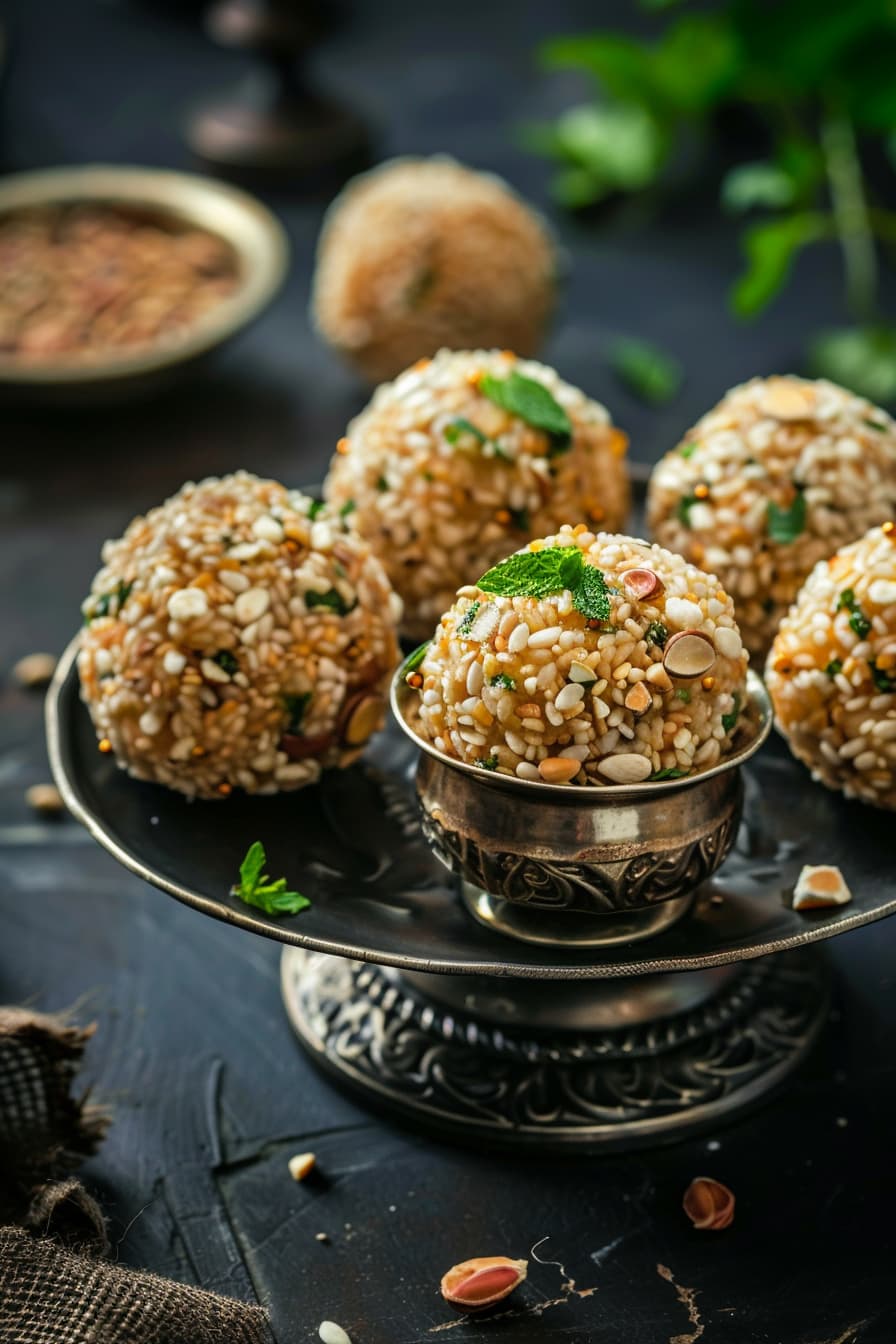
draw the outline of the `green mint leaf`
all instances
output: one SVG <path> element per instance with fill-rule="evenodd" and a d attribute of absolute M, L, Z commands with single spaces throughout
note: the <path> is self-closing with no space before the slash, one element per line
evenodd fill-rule
<path fill-rule="evenodd" d="M 584 565 L 579 582 L 573 591 L 573 601 L 577 610 L 590 620 L 608 620 L 611 610 L 611 603 L 603 572 L 592 566 Z"/>
<path fill-rule="evenodd" d="M 284 695 L 283 699 L 288 715 L 286 731 L 291 734 L 296 734 L 300 732 L 305 713 L 312 697 L 311 691 L 306 693 Z"/>
<path fill-rule="evenodd" d="M 860 639 L 865 639 L 870 632 L 871 628 L 871 622 L 861 611 L 857 609 L 851 615 L 849 619 L 849 626 Z"/>
<path fill-rule="evenodd" d="M 652 781 L 659 781 L 669 779 L 675 779 L 685 777 L 689 772 L 681 769 L 669 767 L 653 773 L 649 778 Z"/>
<path fill-rule="evenodd" d="M 685 459 L 689 459 L 694 453 L 699 446 L 697 442 L 692 441 L 682 444 L 679 450 L 680 455 Z"/>
<path fill-rule="evenodd" d="M 698 502 L 696 496 L 692 495 L 688 495 L 681 498 L 678 502 L 676 510 L 676 515 L 679 521 L 685 526 L 691 528 L 690 512 L 691 508 Z"/>
<path fill-rule="evenodd" d="M 609 351 L 610 364 L 618 379 L 637 397 L 648 405 L 659 406 L 671 401 L 680 389 L 683 376 L 682 367 L 678 360 L 646 341 L 631 339 L 619 339 L 612 344 Z"/>
<path fill-rule="evenodd" d="M 345 518 L 351 514 L 357 507 L 355 502 L 353 499 L 349 499 L 340 507 L 339 514 L 341 518 Z"/>
<path fill-rule="evenodd" d="M 479 600 L 474 600 L 456 628 L 456 633 L 462 637 L 468 635 L 478 612 L 482 604 Z"/>
<path fill-rule="evenodd" d="M 791 544 L 805 530 L 806 516 L 806 503 L 804 495 L 799 490 L 791 505 L 787 508 L 781 508 L 773 501 L 769 501 L 767 507 L 767 532 L 769 539 L 778 544 Z"/>
<path fill-rule="evenodd" d="M 557 444 L 563 443 L 562 451 L 567 447 L 572 435 L 572 424 L 567 413 L 543 384 L 514 370 L 506 379 L 500 379 L 491 374 L 484 374 L 477 385 L 482 394 L 510 413 L 516 415 L 532 426 L 545 431 L 552 436 Z"/>
<path fill-rule="evenodd" d="M 741 706 L 741 695 L 736 691 L 733 696 L 733 705 L 731 711 L 721 716 L 721 723 L 726 733 L 730 733 L 734 728 L 739 717 Z"/>
<path fill-rule="evenodd" d="M 253 891 L 258 884 L 266 861 L 266 852 L 261 842 L 256 841 L 250 847 L 240 867 L 240 887 L 242 891 Z"/>
<path fill-rule="evenodd" d="M 484 592 L 507 596 L 529 596 L 540 598 L 568 589 L 572 591 L 576 588 L 585 568 L 581 550 L 577 547 L 550 547 L 537 551 L 525 551 L 512 555 L 489 570 L 479 579 L 477 586 Z"/>
<path fill-rule="evenodd" d="M 724 208 L 731 213 L 741 213 L 759 207 L 771 209 L 780 209 L 794 204 L 796 193 L 795 183 L 789 173 L 780 165 L 766 160 L 739 164 L 728 170 L 722 182 L 721 191 L 721 201 Z"/>
<path fill-rule="evenodd" d="M 502 672 L 490 678 L 489 682 L 490 686 L 508 690 L 516 690 L 516 681 L 507 674 Z"/>
<path fill-rule="evenodd" d="M 328 608 L 340 615 L 344 615 L 354 608 L 348 606 L 340 593 L 334 588 L 321 593 L 314 590 L 305 591 L 304 598 L 308 611 L 321 607 Z"/>
<path fill-rule="evenodd" d="M 827 676 L 833 679 L 842 672 L 843 666 L 842 659 L 836 658 L 829 661 L 824 670 Z"/>
<path fill-rule="evenodd" d="M 675 697 L 685 703 L 690 703 L 692 698 L 690 690 L 682 687 L 675 692 Z"/>
<path fill-rule="evenodd" d="M 759 314 L 772 300 L 787 280 L 794 258 L 803 246 L 827 236 L 832 228 L 828 218 L 820 212 L 799 212 L 754 225 L 743 234 L 742 241 L 748 265 L 731 292 L 730 300 L 734 313 L 740 318 L 751 318 Z"/>
<path fill-rule="evenodd" d="M 650 622 L 645 632 L 645 640 L 648 645 L 654 644 L 663 649 L 668 639 L 668 628 L 661 622 Z"/>
<path fill-rule="evenodd" d="M 226 672 L 231 676 L 239 670 L 239 664 L 237 659 L 233 653 L 229 650 L 221 650 L 213 655 L 212 661 L 222 668 Z"/>
<path fill-rule="evenodd" d="M 498 766 L 498 757 L 493 754 L 484 758 L 480 758 L 475 761 L 475 765 L 483 770 L 492 771 L 496 770 Z"/>
<path fill-rule="evenodd" d="M 308 514 L 308 519 L 314 521 L 326 506 L 324 499 L 313 498 L 309 501 Z"/>
<path fill-rule="evenodd" d="M 881 693 L 886 694 L 896 692 L 896 674 L 889 672 L 884 669 L 878 667 L 875 659 L 869 659 L 869 668 L 876 689 Z"/>
<path fill-rule="evenodd" d="M 841 591 L 837 604 L 836 611 L 845 610 L 853 611 L 858 607 L 853 588 L 848 588 Z"/>
<path fill-rule="evenodd" d="M 472 436 L 480 446 L 487 441 L 487 436 L 468 420 L 462 417 L 458 417 L 445 426 L 443 433 L 446 440 L 453 446 L 465 435 Z"/>
<path fill-rule="evenodd" d="M 240 883 L 232 888 L 232 894 L 247 904 L 271 914 L 294 914 L 310 905 L 310 901 L 299 893 L 287 890 L 286 878 L 280 878 L 273 881 L 262 875 L 266 860 L 265 848 L 260 842 L 256 841 L 250 847 L 240 867 Z"/>
<path fill-rule="evenodd" d="M 405 674 L 415 671 L 422 663 L 430 646 L 431 641 L 426 641 L 421 644 L 409 655 L 404 664 L 404 670 Z"/>

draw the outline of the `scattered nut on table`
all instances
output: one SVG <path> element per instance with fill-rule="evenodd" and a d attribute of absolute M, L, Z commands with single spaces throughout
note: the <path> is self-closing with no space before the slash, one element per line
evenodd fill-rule
<path fill-rule="evenodd" d="M 14 666 L 12 670 L 13 676 L 20 685 L 29 689 L 37 689 L 45 686 L 51 681 L 57 662 L 56 656 L 48 653 L 37 652 L 23 656 Z"/>
<path fill-rule="evenodd" d="M 289 1159 L 288 1166 L 290 1174 L 295 1181 L 300 1182 L 313 1170 L 316 1164 L 315 1154 L 309 1152 L 296 1155 Z"/>
<path fill-rule="evenodd" d="M 728 1227 L 734 1219 L 735 1197 L 731 1190 L 713 1178 L 699 1177 L 694 1179 L 688 1187 L 683 1198 L 683 1208 L 695 1228 L 702 1230 L 721 1230 Z"/>
<path fill-rule="evenodd" d="M 25 793 L 25 799 L 28 805 L 36 811 L 45 815 L 59 815 L 66 809 L 61 795 L 55 785 L 47 783 L 41 783 L 30 786 Z"/>
<path fill-rule="evenodd" d="M 323 1344 L 352 1344 L 351 1338 L 343 1328 L 336 1323 L 331 1321 L 323 1321 L 319 1327 L 318 1334 Z"/>
<path fill-rule="evenodd" d="M 509 1295 L 525 1280 L 527 1273 L 527 1261 L 513 1259 L 503 1256 L 474 1257 L 453 1267 L 443 1276 L 440 1287 L 443 1298 L 454 1307 L 465 1312 L 472 1312 L 486 1309 Z"/>
<path fill-rule="evenodd" d="M 848 904 L 853 897 L 838 867 L 826 865 L 805 865 L 801 871 L 794 890 L 792 908 L 797 911 L 817 909 Z"/>

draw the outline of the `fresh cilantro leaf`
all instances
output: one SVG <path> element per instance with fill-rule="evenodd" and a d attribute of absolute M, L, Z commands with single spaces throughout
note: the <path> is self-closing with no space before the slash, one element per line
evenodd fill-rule
<path fill-rule="evenodd" d="M 239 664 L 237 659 L 233 653 L 229 650 L 221 650 L 213 655 L 212 661 L 222 668 L 226 672 L 231 676 L 239 670 Z"/>
<path fill-rule="evenodd" d="M 532 426 L 545 431 L 553 437 L 557 445 L 563 444 L 562 452 L 567 447 L 572 436 L 572 424 L 566 411 L 543 384 L 513 370 L 505 380 L 488 373 L 481 377 L 478 386 L 482 394 L 512 414 L 516 415 Z"/>
<path fill-rule="evenodd" d="M 306 693 L 284 695 L 283 699 L 288 715 L 286 731 L 291 734 L 296 734 L 300 732 L 305 713 L 312 697 L 311 691 Z"/>
<path fill-rule="evenodd" d="M 346 615 L 353 607 L 348 606 L 340 593 L 334 587 L 322 593 L 312 590 L 305 591 L 304 598 L 307 609 L 312 610 L 319 607 L 325 607 L 340 615 Z"/>
<path fill-rule="evenodd" d="M 783 509 L 770 499 L 767 505 L 767 532 L 769 539 L 779 544 L 792 544 L 805 529 L 806 517 L 806 501 L 802 492 L 798 491 L 791 505 Z"/>
<path fill-rule="evenodd" d="M 657 406 L 662 405 L 673 399 L 680 389 L 683 375 L 682 367 L 679 361 L 655 346 L 645 341 L 626 338 L 615 341 L 609 349 L 609 362 L 616 376 L 631 392 L 648 405 Z"/>
<path fill-rule="evenodd" d="M 575 608 L 590 620 L 608 620 L 611 610 L 611 603 L 603 573 L 598 568 L 584 564 L 580 580 L 572 592 Z"/>
<path fill-rule="evenodd" d="M 827 676 L 833 679 L 842 672 L 843 666 L 842 659 L 836 658 L 829 661 L 824 670 Z"/>
<path fill-rule="evenodd" d="M 250 847 L 240 867 L 240 882 L 232 888 L 232 894 L 247 904 L 260 909 L 269 914 L 294 914 L 310 906 L 310 900 L 297 892 L 288 890 L 286 879 L 282 877 L 273 881 L 262 873 L 266 863 L 266 853 L 263 845 L 256 840 Z"/>
<path fill-rule="evenodd" d="M 321 512 L 326 507 L 324 499 L 312 498 L 309 502 L 308 517 L 311 521 L 315 520 Z"/>
<path fill-rule="evenodd" d="M 462 637 L 468 635 L 478 612 L 481 606 L 481 602 L 476 599 L 470 606 L 456 628 L 456 633 Z"/>
<path fill-rule="evenodd" d="M 668 639 L 668 631 L 666 626 L 661 622 L 656 621 L 650 623 L 645 632 L 645 640 L 648 645 L 654 644 L 663 649 Z"/>
<path fill-rule="evenodd" d="M 351 514 L 357 507 L 355 502 L 353 499 L 349 499 L 339 508 L 339 514 L 341 518 L 345 518 Z"/>
<path fill-rule="evenodd" d="M 516 681 L 507 674 L 502 672 L 490 678 L 489 685 L 493 687 L 509 690 L 516 690 Z"/>
<path fill-rule="evenodd" d="M 869 659 L 869 668 L 875 686 L 878 691 L 885 694 L 896 692 L 896 675 L 879 667 L 875 659 Z"/>
<path fill-rule="evenodd" d="M 480 445 L 487 441 L 487 436 L 468 420 L 462 417 L 458 417 L 445 426 L 443 433 L 445 438 L 451 445 L 455 445 L 463 435 L 473 436 Z"/>
<path fill-rule="evenodd" d="M 649 778 L 652 781 L 659 781 L 669 779 L 675 779 L 685 777 L 689 772 L 681 769 L 669 767 L 653 773 Z"/>
<path fill-rule="evenodd" d="M 741 706 L 741 695 L 736 691 L 733 696 L 733 705 L 731 711 L 722 715 L 721 720 L 722 726 L 726 733 L 730 733 L 734 728 L 739 717 Z"/>
<path fill-rule="evenodd" d="M 404 673 L 414 672 L 422 663 L 430 646 L 430 641 L 426 641 L 421 644 L 409 655 L 404 664 Z"/>

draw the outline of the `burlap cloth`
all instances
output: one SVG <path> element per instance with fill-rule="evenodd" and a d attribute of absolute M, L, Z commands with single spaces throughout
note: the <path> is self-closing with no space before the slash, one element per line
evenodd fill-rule
<path fill-rule="evenodd" d="M 97 1203 L 69 1173 L 102 1139 L 108 1120 L 84 1098 L 76 1099 L 71 1088 L 85 1044 L 94 1029 L 75 1027 L 65 1018 L 0 1007 L 0 1344 L 270 1344 L 266 1313 L 260 1308 L 109 1263 L 109 1245 L 104 1217 Z"/>

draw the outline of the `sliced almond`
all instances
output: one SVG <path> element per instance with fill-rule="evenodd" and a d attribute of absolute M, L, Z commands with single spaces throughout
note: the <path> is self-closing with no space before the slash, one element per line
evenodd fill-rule
<path fill-rule="evenodd" d="M 776 419 L 788 421 L 811 418 L 814 413 L 815 405 L 814 391 L 811 385 L 802 383 L 794 379 L 783 377 L 772 377 L 767 380 L 759 400 L 759 408 L 763 413 Z"/>
<path fill-rule="evenodd" d="M 641 715 L 652 705 L 652 697 L 644 682 L 638 682 L 633 685 L 625 696 L 624 705 L 636 715 Z"/>
<path fill-rule="evenodd" d="M 588 686 L 594 684 L 597 679 L 595 672 L 588 665 L 578 661 L 573 661 L 570 666 L 569 673 L 569 679 L 576 683 Z"/>
<path fill-rule="evenodd" d="M 645 756 L 633 753 L 606 756 L 598 763 L 597 770 L 614 783 L 625 784 L 637 783 L 646 780 L 652 772 L 652 762 Z"/>
<path fill-rule="evenodd" d="M 663 585 L 656 573 L 648 568 L 635 568 L 625 573 L 622 577 L 622 584 L 628 594 L 638 600 L 646 600 L 663 591 Z"/>
<path fill-rule="evenodd" d="M 664 650 L 663 665 L 669 676 L 681 679 L 691 679 L 703 676 L 714 665 L 716 654 L 712 640 L 702 632 L 689 630 L 680 632 L 670 638 Z"/>
<path fill-rule="evenodd" d="M 647 681 L 661 691 L 667 691 L 672 689 L 672 682 L 661 661 L 653 664 L 647 669 L 646 676 Z"/>
<path fill-rule="evenodd" d="M 364 694 L 346 709 L 342 736 L 345 743 L 351 746 L 358 746 L 366 742 L 378 727 L 382 719 L 384 708 L 384 702 L 381 696 L 373 694 Z"/>
<path fill-rule="evenodd" d="M 805 910 L 845 905 L 851 901 L 852 895 L 838 867 L 825 865 L 805 865 L 802 869 L 795 887 L 792 905 L 794 910 Z"/>
<path fill-rule="evenodd" d="M 296 1155 L 289 1159 L 288 1166 L 289 1172 L 293 1179 L 298 1182 L 306 1178 L 317 1164 L 315 1154 L 309 1152 Z"/>

